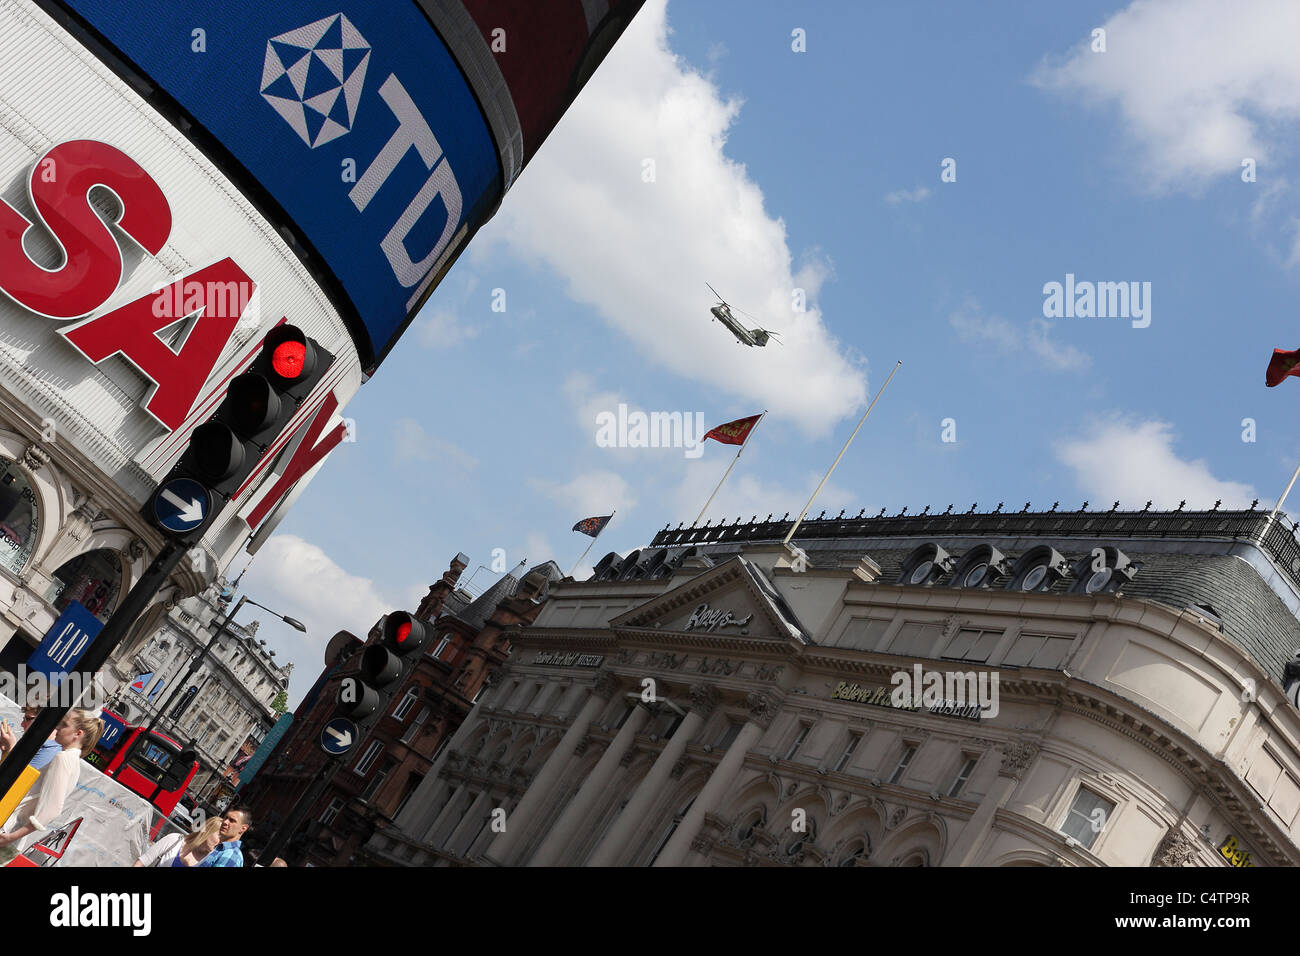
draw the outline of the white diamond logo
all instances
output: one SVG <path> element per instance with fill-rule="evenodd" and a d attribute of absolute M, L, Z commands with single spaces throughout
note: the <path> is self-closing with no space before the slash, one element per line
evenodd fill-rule
<path fill-rule="evenodd" d="M 259 91 L 269 104 L 285 120 L 310 148 L 315 148 L 350 132 L 364 84 L 371 48 L 355 27 L 343 14 L 339 13 L 272 38 L 268 41 Z"/>

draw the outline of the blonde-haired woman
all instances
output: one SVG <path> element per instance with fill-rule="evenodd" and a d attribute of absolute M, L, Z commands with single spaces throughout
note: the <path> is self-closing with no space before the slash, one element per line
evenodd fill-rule
<path fill-rule="evenodd" d="M 208 818 L 202 827 L 190 834 L 176 833 L 166 836 L 155 843 L 134 863 L 132 867 L 196 867 L 220 842 L 221 817 Z"/>
<path fill-rule="evenodd" d="M 62 749 L 43 770 L 37 782 L 18 805 L 6 825 L 14 828 L 0 835 L 0 849 L 16 843 L 32 833 L 47 829 L 63 811 L 64 804 L 77 785 L 82 757 L 92 751 L 104 729 L 103 720 L 87 711 L 75 708 L 68 711 L 56 729 L 54 739 Z"/>

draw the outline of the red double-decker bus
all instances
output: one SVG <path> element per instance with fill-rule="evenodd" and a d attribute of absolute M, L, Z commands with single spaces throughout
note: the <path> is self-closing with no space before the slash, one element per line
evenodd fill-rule
<path fill-rule="evenodd" d="M 163 814 L 154 830 L 161 827 L 163 819 L 170 817 L 198 770 L 197 755 L 191 750 L 186 750 L 174 740 L 156 731 L 146 733 L 145 728 L 131 724 L 109 711 L 104 709 L 105 731 L 93 752 L 85 758 L 105 774 L 151 802 Z"/>

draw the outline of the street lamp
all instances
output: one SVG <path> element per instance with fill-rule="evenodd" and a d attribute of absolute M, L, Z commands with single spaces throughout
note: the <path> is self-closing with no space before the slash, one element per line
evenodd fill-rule
<path fill-rule="evenodd" d="M 307 628 L 303 623 L 291 617 L 279 613 L 257 602 L 253 601 L 244 594 L 223 621 L 215 630 L 213 635 L 198 655 L 192 659 L 188 670 L 178 683 L 174 684 L 172 692 L 162 706 L 152 714 L 144 734 L 137 738 L 137 743 L 149 737 L 161 716 L 171 705 L 177 694 L 188 682 L 211 650 L 222 633 L 227 630 L 232 620 L 245 603 L 251 604 L 270 613 L 301 632 L 306 632 Z"/>

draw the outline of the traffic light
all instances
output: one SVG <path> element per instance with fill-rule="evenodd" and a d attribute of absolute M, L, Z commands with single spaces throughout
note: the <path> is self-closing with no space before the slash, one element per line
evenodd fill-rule
<path fill-rule="evenodd" d="M 282 324 L 266 334 L 261 351 L 245 372 L 230 381 L 225 397 L 212 416 L 193 430 L 188 447 L 157 489 L 145 511 L 166 530 L 182 535 L 200 529 L 237 491 L 335 361 L 335 357 L 294 325 Z"/>
<path fill-rule="evenodd" d="M 345 677 L 340 684 L 336 716 L 348 718 L 360 725 L 373 721 L 386 706 L 394 691 L 409 676 L 431 636 L 430 627 L 405 612 L 391 612 L 385 620 L 380 641 L 365 648 L 362 652 L 359 675 Z"/>

